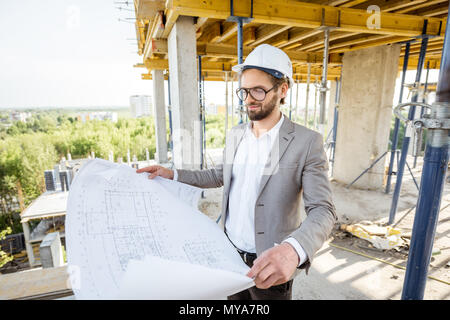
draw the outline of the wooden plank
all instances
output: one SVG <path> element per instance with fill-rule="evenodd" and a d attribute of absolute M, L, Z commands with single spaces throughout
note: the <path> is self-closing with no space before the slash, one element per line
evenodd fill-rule
<path fill-rule="evenodd" d="M 289 29 L 291 27 L 287 26 L 269 25 L 263 25 L 256 29 L 256 40 L 251 45 L 256 46 L 281 33 Z"/>
<path fill-rule="evenodd" d="M 388 34 L 402 36 L 409 36 L 413 37 L 421 34 L 423 25 L 424 17 L 391 13 L 384 13 L 380 16 L 381 22 L 380 28 L 369 29 L 366 24 L 372 13 L 363 10 L 357 9 L 326 6 L 289 0 L 273 0 L 270 4 L 262 0 L 253 0 L 253 22 L 258 23 L 262 23 L 284 25 L 288 25 L 292 27 L 317 28 L 323 25 L 338 27 L 342 31 L 361 33 Z M 170 10 L 174 11 L 178 14 L 193 16 L 226 19 L 230 15 L 229 8 L 229 1 L 225 0 L 193 1 L 187 0 L 172 0 Z M 247 17 L 250 15 L 250 2 L 235 2 L 234 13 L 235 15 Z M 429 34 L 437 34 L 438 32 L 441 19 L 429 18 Z M 168 22 L 173 24 L 174 17 L 168 17 Z"/>
<path fill-rule="evenodd" d="M 448 1 L 446 0 L 428 0 L 422 4 L 416 5 L 399 10 L 396 11 L 396 13 L 400 13 L 402 14 L 406 13 L 419 9 L 432 6 L 432 5 L 442 3 Z"/>
<path fill-rule="evenodd" d="M 165 1 L 163 0 L 137 0 L 136 3 L 136 15 L 137 19 L 152 19 L 157 12 L 165 10 Z"/>
<path fill-rule="evenodd" d="M 39 268 L 8 274 L 0 275 L 0 299 L 24 299 L 51 294 L 57 292 L 60 294 L 63 292 L 70 293 L 71 289 L 69 278 L 67 271 L 67 265 L 56 268 L 49 268 L 45 269 Z"/>

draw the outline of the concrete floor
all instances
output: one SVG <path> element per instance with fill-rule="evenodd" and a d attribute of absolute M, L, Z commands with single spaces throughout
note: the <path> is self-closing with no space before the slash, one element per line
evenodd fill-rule
<path fill-rule="evenodd" d="M 370 190 L 346 189 L 344 185 L 332 181 L 333 195 L 339 221 L 330 238 L 317 253 L 308 275 L 303 272 L 298 275 L 294 282 L 293 299 L 354 299 L 359 300 L 374 299 L 383 300 L 390 299 L 397 300 L 401 298 L 405 271 L 388 264 L 369 258 L 374 257 L 406 268 L 408 247 L 404 247 L 398 250 L 380 250 L 370 247 L 367 241 L 338 230 L 339 223 L 354 223 L 362 221 L 371 221 L 381 224 L 387 222 L 393 192 L 387 196 L 383 190 Z M 446 183 L 441 204 L 441 210 L 435 237 L 434 248 L 437 252 L 432 257 L 428 275 L 450 283 L 450 206 L 450 183 Z M 409 172 L 405 172 L 400 199 L 395 221 L 405 235 L 410 234 L 412 229 L 415 210 L 409 210 L 416 205 L 418 191 Z M 206 190 L 204 199 L 199 202 L 199 209 L 213 219 L 217 219 L 220 209 L 222 193 L 222 188 Z M 428 278 L 424 298 L 434 300 L 450 300 L 450 285 Z M 423 159 L 419 159 L 416 169 L 412 170 L 419 186 Z M 371 256 L 366 257 L 334 246 L 335 245 Z M 218 162 L 221 153 L 211 150 L 212 156 Z M 392 189 L 396 180 L 394 175 Z M 412 164 L 412 157 L 407 161 Z"/>

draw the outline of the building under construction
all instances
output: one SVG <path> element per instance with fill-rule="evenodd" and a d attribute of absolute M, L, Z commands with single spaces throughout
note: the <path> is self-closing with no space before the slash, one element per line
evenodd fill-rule
<path fill-rule="evenodd" d="M 221 161 L 222 150 L 206 150 L 205 111 L 205 81 L 225 82 L 225 133 L 235 124 L 249 121 L 242 101 L 236 98 L 234 83 L 240 79 L 231 67 L 241 63 L 259 45 L 268 44 L 281 49 L 288 55 L 292 63 L 294 85 L 290 90 L 290 100 L 284 110 L 289 118 L 322 134 L 330 168 L 329 172 L 339 223 L 331 238 L 318 252 L 315 265 L 308 276 L 300 274 L 294 284 L 294 299 L 450 299 L 449 251 L 450 209 L 450 187 L 446 184 L 450 109 L 450 42 L 448 16 L 449 4 L 448 0 L 215 0 L 202 1 L 184 0 L 134 0 L 134 3 L 124 2 L 134 13 L 138 52 L 141 58 L 133 67 L 142 69 L 142 81 L 151 80 L 156 139 L 156 161 L 165 166 L 180 169 L 204 169 L 209 166 L 207 154 L 215 165 Z M 14 274 L 4 276 L 4 289 L 0 298 L 24 278 L 24 289 L 7 297 L 12 298 L 54 298 L 71 294 L 64 268 L 59 266 L 52 273 L 47 269 L 27 273 L 27 279 Z M 219 219 L 221 189 L 206 191 L 198 208 L 214 220 Z M 438 82 L 428 81 L 431 70 L 439 70 Z M 415 72 L 414 83 L 406 83 L 406 71 Z M 310 92 L 314 92 L 316 112 L 311 114 Z M 306 96 L 301 96 L 298 85 L 305 86 Z M 50 285 L 38 281 L 48 276 Z M 430 92 L 436 92 L 432 102 Z M 296 103 L 292 102 L 294 88 Z M 409 99 L 403 98 L 409 90 Z M 396 87 L 399 92 L 396 102 Z"/>
<path fill-rule="evenodd" d="M 448 29 L 448 1 L 400 0 L 385 1 L 349 0 L 272 1 L 256 0 L 241 1 L 225 0 L 198 1 L 180 0 L 166 1 L 134 0 L 138 51 L 142 58 L 135 66 L 147 69 L 141 79 L 151 79 L 153 84 L 153 102 L 155 109 L 158 159 L 162 162 L 167 159 L 167 146 L 172 147 L 173 163 L 176 168 L 199 169 L 205 166 L 204 121 L 204 81 L 225 81 L 237 81 L 237 76 L 231 69 L 233 65 L 240 64 L 251 51 L 260 44 L 266 43 L 282 49 L 291 59 L 298 95 L 298 83 L 306 83 L 308 93 L 314 83 L 319 96 L 317 130 L 325 137 L 324 142 L 329 150 L 330 179 L 349 188 L 360 189 L 384 190 L 390 202 L 387 226 L 395 224 L 403 177 L 410 172 L 418 189 L 418 184 L 406 159 L 414 160 L 414 168 L 421 176 L 408 262 L 403 289 L 402 298 L 423 298 L 428 266 L 431 255 L 447 167 L 448 119 L 450 92 L 449 71 L 450 59 Z M 164 99 L 164 79 L 169 81 L 169 107 L 170 141 L 166 141 L 166 103 Z M 409 86 L 411 101 L 403 101 L 403 90 L 408 89 L 405 83 L 405 75 L 407 70 L 416 70 L 415 82 Z M 424 80 L 432 69 L 441 69 L 437 85 Z M 243 105 L 241 101 L 235 110 L 240 122 L 247 121 Z M 393 105 L 396 80 L 401 78 L 398 106 Z M 417 158 L 421 156 L 424 132 L 427 132 L 424 161 L 418 164 Z M 436 89 L 436 100 L 431 106 L 427 100 L 427 93 Z M 402 122 L 407 128 L 401 145 L 397 145 Z M 304 125 L 308 125 L 308 107 L 303 116 Z M 390 138 L 391 119 L 395 119 L 393 134 Z M 228 111 L 224 128 L 229 128 Z M 289 118 L 292 114 L 292 102 L 289 107 Z M 375 218 L 369 215 L 365 219 Z"/>

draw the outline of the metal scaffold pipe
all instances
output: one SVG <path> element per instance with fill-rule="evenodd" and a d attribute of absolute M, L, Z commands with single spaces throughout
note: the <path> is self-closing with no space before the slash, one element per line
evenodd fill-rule
<path fill-rule="evenodd" d="M 417 159 L 420 154 L 422 150 L 423 134 L 423 130 L 419 130 L 415 132 L 415 134 L 414 153 L 413 151 L 414 157 L 413 168 L 416 168 L 417 163 Z M 427 102 L 425 96 L 426 98 L 428 86 L 429 70 L 429 65 L 430 61 L 428 61 L 427 64 L 427 70 L 425 79 L 424 90 L 422 94 L 422 102 L 425 103 Z M 420 117 L 423 117 L 424 112 L 425 108 L 421 106 Z"/>
<path fill-rule="evenodd" d="M 290 91 L 290 96 L 289 111 L 289 118 L 291 121 L 292 117 L 292 88 Z"/>
<path fill-rule="evenodd" d="M 397 177 L 391 205 L 388 224 L 392 224 L 394 221 L 401 189 L 404 169 L 405 169 L 405 164 L 407 160 L 409 145 L 411 137 L 407 133 L 408 130 L 405 130 L 405 135 L 403 139 L 402 148 L 400 160 L 397 170 Z M 428 36 L 426 35 L 427 21 L 426 19 L 424 22 L 423 34 L 417 68 L 415 83 L 420 83 L 421 76 L 424 65 L 425 58 L 428 42 Z M 416 106 L 412 104 L 409 109 L 408 119 L 411 120 L 414 118 Z M 418 100 L 418 92 L 417 90 L 411 100 L 411 102 L 416 103 Z"/>
<path fill-rule="evenodd" d="M 311 63 L 308 63 L 307 66 L 307 80 L 306 93 L 305 112 L 305 116 L 304 123 L 305 127 L 308 127 L 308 115 L 309 97 L 310 86 L 311 72 Z"/>
<path fill-rule="evenodd" d="M 228 101 L 228 94 L 229 96 L 228 89 L 228 72 L 225 72 L 225 134 L 227 133 L 228 129 L 228 114 L 229 110 Z"/>
<path fill-rule="evenodd" d="M 234 125 L 234 81 L 233 76 L 232 74 L 231 81 L 231 127 L 235 126 Z"/>
<path fill-rule="evenodd" d="M 299 85 L 299 81 L 297 77 L 296 88 L 296 101 L 295 114 L 297 119 L 299 114 L 298 115 L 299 110 L 298 101 Z"/>
<path fill-rule="evenodd" d="M 336 77 L 336 90 L 335 101 L 334 116 L 333 120 L 332 137 L 333 141 L 332 142 L 332 149 L 331 153 L 330 162 L 332 163 L 331 172 L 331 176 L 333 176 L 334 168 L 335 157 L 336 141 L 337 137 L 338 119 L 339 114 L 338 110 L 339 106 L 341 89 L 342 81 L 342 75 L 339 81 Z"/>
<path fill-rule="evenodd" d="M 230 16 L 225 20 L 229 22 L 233 22 L 237 23 L 237 46 L 238 64 L 243 64 L 243 24 L 251 22 L 253 19 L 253 0 L 250 1 L 250 17 L 238 16 L 234 15 L 234 0 L 230 0 Z M 238 98 L 239 114 L 239 123 L 243 123 L 243 116 L 245 112 L 243 105 L 243 101 Z M 238 79 L 238 87 L 240 87 L 240 79 Z M 248 122 L 248 118 L 246 114 L 246 119 Z"/>
<path fill-rule="evenodd" d="M 400 126 L 400 120 L 395 116 L 395 120 L 391 150 L 391 154 L 389 164 L 388 174 L 387 179 L 385 192 L 387 195 L 390 191 L 391 183 L 391 179 L 393 172 L 393 167 L 395 154 L 397 147 L 398 141 L 398 137 Z M 400 89 L 399 100 L 399 104 L 402 103 L 403 92 L 404 88 L 406 73 L 408 65 L 409 56 L 410 48 L 410 42 L 406 43 L 405 51 L 403 67 L 402 74 Z"/>
<path fill-rule="evenodd" d="M 200 54 L 198 57 L 198 67 L 199 73 L 198 77 L 199 87 L 199 101 L 200 107 L 199 105 L 200 113 L 199 111 L 200 137 L 200 169 L 203 169 L 204 165 L 204 158 L 203 141 L 204 137 L 202 128 L 205 114 L 204 112 L 203 95 L 202 74 L 202 60 Z"/>
<path fill-rule="evenodd" d="M 327 86 L 327 71 L 328 67 L 329 45 L 330 28 L 325 28 L 324 33 L 324 44 L 323 61 L 322 76 L 320 90 L 320 100 L 319 105 L 320 103 L 319 122 L 319 131 L 323 136 L 323 132 L 325 123 L 326 101 L 326 93 L 328 89 Z"/>
<path fill-rule="evenodd" d="M 315 79 L 315 86 L 314 84 L 315 89 L 314 94 L 314 102 L 313 119 L 313 128 L 316 129 L 317 129 L 316 113 L 317 109 L 317 99 L 318 87 L 317 82 L 318 84 L 318 78 L 316 74 Z"/>
<path fill-rule="evenodd" d="M 172 164 L 174 163 L 174 159 L 173 142 L 173 133 L 172 114 L 171 101 L 170 82 L 170 77 L 168 74 L 168 105 L 169 123 L 170 131 L 169 144 L 172 155 Z"/>
<path fill-rule="evenodd" d="M 203 132 L 202 136 L 203 146 L 203 159 L 204 167 L 207 168 L 206 157 L 206 117 L 205 98 L 205 92 L 204 94 L 205 88 L 205 76 L 202 76 L 202 83 L 203 93 L 202 91 L 203 99 L 202 109 L 203 111 L 202 128 Z"/>
<path fill-rule="evenodd" d="M 243 24 L 242 19 L 238 19 L 237 23 L 238 25 L 237 35 L 238 53 L 238 64 L 242 64 L 243 62 Z M 241 99 L 237 99 L 239 100 L 239 112 L 240 118 L 239 123 L 243 123 L 243 115 L 244 113 L 243 102 Z M 238 87 L 240 88 L 240 79 L 239 77 Z"/>
<path fill-rule="evenodd" d="M 402 300 L 423 299 L 436 229 L 442 195 L 448 163 L 448 151 L 450 120 L 450 24 L 448 19 L 446 28 L 436 95 L 436 101 L 431 107 L 431 115 L 413 121 L 415 128 L 428 128 L 427 144 L 425 151 L 419 195 L 414 221 L 402 296 Z"/>

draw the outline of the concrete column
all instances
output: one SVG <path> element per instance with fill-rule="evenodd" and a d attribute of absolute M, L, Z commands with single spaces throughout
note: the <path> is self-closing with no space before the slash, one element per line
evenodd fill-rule
<path fill-rule="evenodd" d="M 167 142 L 166 119 L 165 103 L 164 88 L 164 79 L 163 70 L 151 70 L 153 86 L 153 103 L 155 124 L 156 142 L 156 151 L 155 160 L 159 163 L 163 163 L 168 162 L 167 151 Z"/>
<path fill-rule="evenodd" d="M 173 149 L 174 163 L 176 168 L 187 169 L 199 169 L 201 158 L 201 124 L 199 120 L 199 114 L 200 110 L 199 106 L 197 73 L 196 33 L 193 18 L 185 16 L 180 16 L 174 25 L 168 37 L 168 58 L 170 74 L 170 83 L 172 110 L 173 130 L 173 138 L 174 144 Z"/>
<path fill-rule="evenodd" d="M 334 175 L 335 180 L 345 183 L 350 183 L 388 149 L 389 136 L 392 114 L 393 99 L 400 52 L 400 45 L 386 45 L 344 53 L 343 61 L 342 87 L 339 111 L 339 119 L 337 140 L 336 145 Z M 376 189 L 382 187 L 385 168 L 386 159 L 382 159 L 352 186 L 368 189 Z"/>
<path fill-rule="evenodd" d="M 29 224 L 28 222 L 22 222 L 23 229 L 24 233 L 25 244 L 27 255 L 29 262 L 30 267 L 31 267 L 35 266 L 36 262 L 34 255 L 33 248 L 31 242 L 30 243 L 31 237 L 31 233 L 30 229 Z"/>

